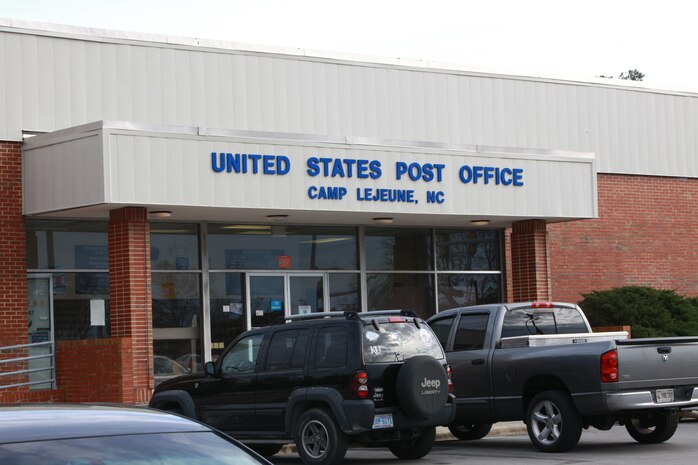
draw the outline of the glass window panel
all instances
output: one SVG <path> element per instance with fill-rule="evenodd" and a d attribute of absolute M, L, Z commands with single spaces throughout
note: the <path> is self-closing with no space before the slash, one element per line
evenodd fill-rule
<path fill-rule="evenodd" d="M 501 302 L 501 275 L 497 274 L 453 274 L 439 273 L 438 278 L 439 306 L 439 311 L 466 306 Z"/>
<path fill-rule="evenodd" d="M 502 337 L 508 337 L 541 334 L 567 334 L 588 332 L 588 329 L 582 316 L 577 309 L 561 308 L 557 308 L 534 310 L 527 308 L 522 309 L 515 309 L 507 312 L 504 319 L 502 331 Z"/>
<path fill-rule="evenodd" d="M 225 354 L 221 364 L 221 370 L 224 375 L 233 375 L 245 373 L 250 373 L 254 372 L 258 354 L 264 335 L 262 334 L 256 334 L 240 340 Z"/>
<path fill-rule="evenodd" d="M 200 277 L 198 273 L 152 273 L 153 314 L 153 328 L 196 328 L 200 326 L 201 320 L 201 302 Z"/>
<path fill-rule="evenodd" d="M 290 288 L 290 310 L 292 315 L 320 312 L 324 312 L 324 299 L 323 276 L 290 276 L 289 280 Z"/>
<path fill-rule="evenodd" d="M 235 272 L 213 273 L 209 274 L 210 293 L 211 339 L 211 345 L 212 355 L 214 360 L 222 353 L 223 349 L 245 330 L 246 318 L 246 312 L 244 294 L 245 279 L 243 273 Z"/>
<path fill-rule="evenodd" d="M 436 230 L 437 270 L 470 271 L 497 271 L 501 270 L 499 233 L 495 230 Z"/>
<path fill-rule="evenodd" d="M 437 337 L 442 346 L 442 347 L 446 348 L 451 329 L 455 316 L 450 316 L 452 317 L 442 318 L 429 323 L 429 327 L 430 326 Z"/>
<path fill-rule="evenodd" d="M 380 273 L 382 274 L 367 274 L 368 310 L 387 310 L 391 309 L 410 310 L 425 319 L 435 314 L 434 303 L 433 274 L 418 274 L 414 273 L 396 274 Z"/>
<path fill-rule="evenodd" d="M 270 343 L 267 359 L 265 366 L 265 370 L 271 371 L 293 369 L 301 369 L 304 367 L 305 355 L 307 351 L 308 341 L 308 330 L 289 330 L 276 332 L 273 336 Z"/>
<path fill-rule="evenodd" d="M 330 311 L 355 311 L 359 312 L 361 309 L 361 302 L 359 280 L 361 276 L 357 273 L 329 273 L 330 301 Z"/>
<path fill-rule="evenodd" d="M 152 223 L 150 227 L 151 265 L 153 270 L 200 270 L 199 259 L 198 225 L 194 224 L 166 223 Z"/>
<path fill-rule="evenodd" d="M 154 358 L 153 363 L 155 386 L 168 379 L 188 373 L 203 371 L 203 361 L 197 339 L 176 339 L 172 340 L 154 340 L 153 345 Z"/>
<path fill-rule="evenodd" d="M 278 225 L 229 225 L 211 224 L 207 227 L 209 232 L 208 243 L 209 265 L 211 269 L 282 270 L 358 270 L 357 229 L 345 227 L 313 227 Z"/>
<path fill-rule="evenodd" d="M 488 314 L 475 314 L 473 315 L 462 315 L 460 319 L 453 346 L 453 351 L 479 350 L 483 348 L 486 334 L 487 323 L 489 316 Z"/>
<path fill-rule="evenodd" d="M 432 245 L 432 229 L 366 228 L 365 232 L 366 266 L 367 270 L 374 271 L 384 270 L 388 271 L 392 270 L 407 271 L 433 270 Z"/>
<path fill-rule="evenodd" d="M 53 295 L 55 335 L 56 340 L 67 340 L 101 338 L 110 337 L 110 322 L 108 284 L 108 273 L 56 273 L 52 275 L 53 281 Z M 91 323 L 101 323 L 100 319 L 92 320 L 91 307 L 98 309 L 104 306 L 104 325 Z M 88 285 L 84 283 L 100 283 L 97 285 Z M 95 301 L 94 305 L 90 301 Z"/>
<path fill-rule="evenodd" d="M 334 327 L 320 329 L 317 338 L 315 359 L 316 367 L 320 368 L 342 367 L 346 364 L 347 344 L 347 335 L 346 328 Z"/>
<path fill-rule="evenodd" d="M 27 269 L 64 269 L 71 270 L 78 269 L 101 270 L 108 270 L 108 249 L 107 222 L 28 220 L 26 226 L 27 250 Z"/>

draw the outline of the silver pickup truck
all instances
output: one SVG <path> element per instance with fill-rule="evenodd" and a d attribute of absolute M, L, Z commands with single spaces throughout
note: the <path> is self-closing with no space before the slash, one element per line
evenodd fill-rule
<path fill-rule="evenodd" d="M 628 339 L 626 332 L 593 333 L 581 309 L 573 304 L 553 302 L 509 303 L 459 308 L 441 312 L 428 321 L 447 352 L 447 359 L 453 371 L 454 392 L 457 398 L 457 414 L 449 429 L 459 440 L 479 439 L 488 433 L 493 423 L 501 421 L 524 420 L 532 443 L 542 452 L 559 452 L 569 450 L 578 443 L 583 428 L 609 429 L 615 424 L 624 425 L 631 436 L 640 443 L 660 443 L 672 437 L 678 426 L 678 409 L 698 406 L 698 337 Z"/>

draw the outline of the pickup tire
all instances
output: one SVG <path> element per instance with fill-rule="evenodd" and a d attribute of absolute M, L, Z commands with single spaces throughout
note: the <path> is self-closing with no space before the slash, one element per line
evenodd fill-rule
<path fill-rule="evenodd" d="M 644 444 L 652 444 L 664 442 L 672 437 L 677 430 L 679 419 L 676 412 L 665 414 L 642 418 L 634 418 L 628 421 L 625 425 L 626 429 L 632 438 L 638 442 Z"/>
<path fill-rule="evenodd" d="M 492 427 L 492 423 L 484 423 L 480 424 L 470 424 L 460 425 L 452 424 L 447 427 L 453 436 L 460 440 L 477 440 L 486 436 L 490 431 Z"/>
<path fill-rule="evenodd" d="M 413 439 L 394 442 L 389 444 L 389 449 L 397 458 L 405 460 L 414 460 L 422 458 L 430 452 L 434 445 L 436 436 L 435 427 L 427 427 L 422 431 L 422 435 Z"/>
<path fill-rule="evenodd" d="M 295 436 L 296 449 L 303 462 L 308 465 L 334 465 L 340 463 L 345 456 L 348 444 L 348 438 L 340 429 L 329 412 L 320 408 L 314 408 L 305 412 L 300 418 L 297 425 Z"/>
<path fill-rule="evenodd" d="M 582 417 L 575 407 L 568 393 L 561 391 L 544 391 L 534 396 L 528 406 L 526 416 L 526 424 L 529 437 L 534 446 L 544 452 L 562 452 L 573 448 L 579 441 L 582 430 Z"/>

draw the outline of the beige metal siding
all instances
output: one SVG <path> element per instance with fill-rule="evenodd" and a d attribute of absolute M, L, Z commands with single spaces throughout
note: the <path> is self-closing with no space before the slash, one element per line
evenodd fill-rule
<path fill-rule="evenodd" d="M 95 37 L 91 40 L 19 33 L 5 27 L 0 34 L 0 59 L 5 68 L 0 77 L 0 139 L 20 140 L 22 130 L 50 131 L 100 120 L 117 120 L 148 124 L 161 124 L 412 141 L 589 152 L 596 153 L 598 171 L 607 172 L 698 177 L 698 145 L 694 135 L 698 130 L 698 99 L 696 94 L 673 94 L 630 88 L 516 77 L 476 75 L 471 73 L 236 51 Z"/>

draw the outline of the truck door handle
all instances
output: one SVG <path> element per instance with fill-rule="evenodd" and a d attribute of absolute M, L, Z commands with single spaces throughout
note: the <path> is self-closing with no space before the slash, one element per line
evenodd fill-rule
<path fill-rule="evenodd" d="M 484 365 L 485 361 L 485 359 L 474 359 L 470 362 L 474 365 Z"/>
<path fill-rule="evenodd" d="M 658 353 L 663 354 L 668 354 L 672 352 L 672 348 L 670 347 L 658 347 L 657 349 Z"/>

